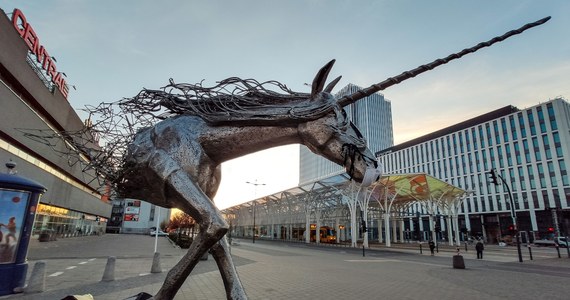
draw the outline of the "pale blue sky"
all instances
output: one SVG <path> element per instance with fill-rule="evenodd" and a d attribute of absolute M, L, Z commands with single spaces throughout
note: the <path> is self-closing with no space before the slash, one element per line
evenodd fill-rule
<path fill-rule="evenodd" d="M 552 16 L 550 22 L 383 91 L 392 103 L 395 142 L 400 143 L 509 104 L 523 108 L 560 96 L 570 98 L 570 1 L 560 0 L 547 1 L 495 0 L 471 1 L 238 1 L 106 1 L 10 1 L 0 0 L 0 7 L 8 14 L 15 8 L 21 9 L 50 54 L 56 57 L 58 69 L 68 74 L 68 82 L 78 88 L 70 91 L 69 102 L 76 108 L 132 96 L 143 88 L 159 88 L 172 78 L 179 82 L 195 83 L 203 79 L 207 85 L 231 76 L 280 81 L 296 91 L 309 91 L 305 83 L 310 83 L 318 69 L 332 58 L 338 59 L 330 78 L 344 75 L 336 90 L 349 83 L 366 86 L 486 40 L 547 16 Z M 295 186 L 298 168 L 297 145 L 258 155 L 253 159 L 244 159 L 225 164 L 222 185 L 216 200 L 220 208 L 251 199 L 255 189 L 244 182 L 257 180 L 268 184 L 257 189 L 257 196 Z"/>

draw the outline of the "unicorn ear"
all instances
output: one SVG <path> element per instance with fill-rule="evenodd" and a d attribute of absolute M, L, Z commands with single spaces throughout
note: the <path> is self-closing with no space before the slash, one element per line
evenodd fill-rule
<path fill-rule="evenodd" d="M 332 81 L 325 87 L 324 92 L 331 93 L 336 84 L 339 82 L 342 77 L 343 76 L 340 76 L 338 77 Z"/>
<path fill-rule="evenodd" d="M 314 79 L 312 85 L 311 97 L 312 99 L 316 98 L 317 94 L 323 91 L 323 90 L 327 77 L 335 62 L 335 60 L 333 59 L 320 69 Z"/>

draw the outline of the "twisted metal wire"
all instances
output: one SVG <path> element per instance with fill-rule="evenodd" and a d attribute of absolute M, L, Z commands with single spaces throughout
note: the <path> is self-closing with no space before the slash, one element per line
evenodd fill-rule
<path fill-rule="evenodd" d="M 61 131 L 29 129 L 17 129 L 29 138 L 48 146 L 61 157 L 66 157 L 69 167 L 79 165 L 88 178 L 88 184 L 98 186 L 98 191 L 106 193 L 110 185 L 114 191 L 125 175 L 130 172 L 130 167 L 125 161 L 128 147 L 132 142 L 137 131 L 153 126 L 162 120 L 180 115 L 195 115 L 214 125 L 225 123 L 235 123 L 242 125 L 259 122 L 269 123 L 295 119 L 316 119 L 335 109 L 334 97 L 311 99 L 309 94 L 293 92 L 284 85 L 276 81 L 259 82 L 253 79 L 243 79 L 232 77 L 221 81 L 211 87 L 206 87 L 201 84 L 176 83 L 171 79 L 168 85 L 159 90 L 144 89 L 132 98 L 126 98 L 113 102 L 103 102 L 95 106 L 87 106 L 83 109 L 89 116 L 81 130 L 73 131 Z"/>

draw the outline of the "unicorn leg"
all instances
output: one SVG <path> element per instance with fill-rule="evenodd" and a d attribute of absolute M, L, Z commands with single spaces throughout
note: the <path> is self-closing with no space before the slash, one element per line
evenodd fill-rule
<path fill-rule="evenodd" d="M 195 183 L 191 181 L 187 174 L 181 170 L 177 170 L 170 174 L 165 183 L 165 193 L 169 198 L 187 200 L 183 203 L 179 203 L 182 210 L 188 213 L 198 221 L 200 225 L 200 232 L 191 245 L 187 253 L 167 274 L 166 278 L 161 288 L 154 297 L 155 300 L 168 300 L 173 299 L 177 292 L 198 262 L 203 255 L 225 235 L 229 228 L 219 211 Z"/>
<path fill-rule="evenodd" d="M 229 245 L 225 236 L 220 241 L 212 247 L 210 252 L 216 261 L 222 277 L 226 291 L 227 299 L 238 300 L 245 300 L 247 297 L 230 254 L 229 249 Z"/>

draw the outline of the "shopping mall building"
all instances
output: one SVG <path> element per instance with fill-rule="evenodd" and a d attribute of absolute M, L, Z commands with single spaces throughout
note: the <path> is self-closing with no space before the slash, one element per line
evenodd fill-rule
<path fill-rule="evenodd" d="M 55 231 L 61 237 L 83 234 L 94 234 L 104 232 L 112 207 L 111 203 L 97 191 L 99 183 L 93 175 L 83 170 L 84 165 L 61 153 L 66 153 L 64 141 L 50 145 L 32 138 L 30 134 L 36 132 L 45 135 L 57 136 L 57 132 L 81 130 L 84 126 L 82 121 L 71 106 L 67 99 L 69 89 L 65 74 L 57 69 L 57 63 L 53 57 L 56 53 L 48 53 L 41 43 L 42 39 L 36 35 L 32 22 L 27 21 L 23 12 L 17 9 L 8 13 L 0 9 L 0 168 L 0 172 L 7 172 L 3 167 L 5 163 L 11 161 L 15 162 L 18 175 L 34 180 L 47 188 L 47 192 L 41 197 L 37 212 L 34 234 L 47 229 Z M 4 209 L 1 205 L 9 205 L 0 201 L 0 210 Z M 8 220 L 0 220 L 1 224 Z"/>

